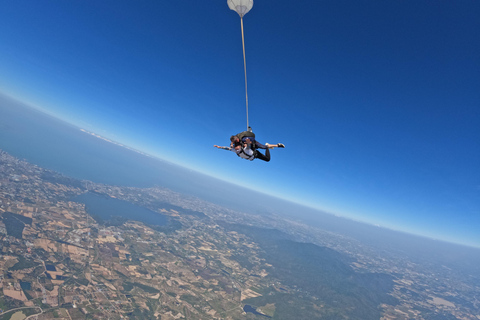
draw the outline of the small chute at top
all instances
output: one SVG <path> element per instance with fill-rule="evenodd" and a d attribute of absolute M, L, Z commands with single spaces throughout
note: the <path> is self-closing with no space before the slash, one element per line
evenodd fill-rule
<path fill-rule="evenodd" d="M 253 5 L 253 0 L 227 0 L 228 5 L 230 9 L 237 12 L 241 18 L 252 9 Z"/>

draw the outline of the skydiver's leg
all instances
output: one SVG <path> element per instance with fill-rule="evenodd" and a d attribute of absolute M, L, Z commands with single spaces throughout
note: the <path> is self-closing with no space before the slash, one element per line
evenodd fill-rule
<path fill-rule="evenodd" d="M 255 140 L 255 148 L 258 149 L 268 149 L 268 147 L 266 145 L 262 144 Z"/>
<path fill-rule="evenodd" d="M 285 148 L 285 145 L 281 143 L 275 144 L 271 144 L 267 143 L 265 144 L 267 148 L 271 149 L 278 148 Z"/>
<path fill-rule="evenodd" d="M 256 150 L 255 153 L 255 158 L 268 162 L 270 161 L 270 152 L 268 148 L 265 151 L 265 155 Z"/>

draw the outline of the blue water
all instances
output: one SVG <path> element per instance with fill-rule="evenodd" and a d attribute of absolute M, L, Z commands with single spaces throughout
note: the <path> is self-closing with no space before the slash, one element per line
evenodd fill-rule
<path fill-rule="evenodd" d="M 0 148 L 17 157 L 25 159 L 42 167 L 57 171 L 71 177 L 114 185 L 124 185 L 140 187 L 147 187 L 162 183 L 180 189 L 181 181 L 187 179 L 187 171 L 173 164 L 156 159 L 147 157 L 117 145 L 105 141 L 83 132 L 78 128 L 22 104 L 0 96 Z"/>
<path fill-rule="evenodd" d="M 100 195 L 93 193 L 86 193 L 74 198 L 73 201 L 84 203 L 86 207 L 87 212 L 95 217 L 98 216 L 104 220 L 109 220 L 113 217 L 118 216 L 130 220 L 140 221 L 147 225 L 151 225 L 162 226 L 166 225 L 168 221 L 166 217 L 163 215 L 142 207 L 133 204 L 129 202 Z"/>

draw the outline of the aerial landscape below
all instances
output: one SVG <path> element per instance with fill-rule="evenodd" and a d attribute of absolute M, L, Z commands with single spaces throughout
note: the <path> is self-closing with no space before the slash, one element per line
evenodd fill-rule
<path fill-rule="evenodd" d="M 26 162 L 0 150 L 0 243 L 2 252 L 0 259 L 1 276 L 0 319 L 24 319 L 30 315 L 37 315 L 37 319 L 266 319 L 480 319 L 480 278 L 478 273 L 466 273 L 435 262 L 418 263 L 408 255 L 380 250 L 351 238 L 283 218 L 251 214 L 226 208 L 192 196 L 186 196 L 162 187 L 143 188 L 115 186 L 71 178 Z M 137 218 L 123 214 L 119 207 L 127 207 Z"/>

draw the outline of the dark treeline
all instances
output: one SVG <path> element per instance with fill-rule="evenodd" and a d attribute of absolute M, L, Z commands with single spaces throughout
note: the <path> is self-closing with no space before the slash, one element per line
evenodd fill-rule
<path fill-rule="evenodd" d="M 295 292 L 279 292 L 274 290 L 260 297 L 249 299 L 243 302 L 253 305 L 260 306 L 270 303 L 275 303 L 276 307 L 275 319 L 313 319 L 321 317 L 323 319 L 378 319 L 382 316 L 378 306 L 383 303 L 392 304 L 397 304 L 397 300 L 388 294 L 394 287 L 393 277 L 387 274 L 369 273 L 358 273 L 350 267 L 351 258 L 334 250 L 308 243 L 301 243 L 294 241 L 287 235 L 277 230 L 259 228 L 240 225 L 226 225 L 226 227 L 250 236 L 264 250 L 263 257 L 272 266 L 269 271 L 270 275 L 278 279 L 285 285 L 291 288 L 295 288 Z M 320 304 L 324 307 L 314 308 Z"/>

